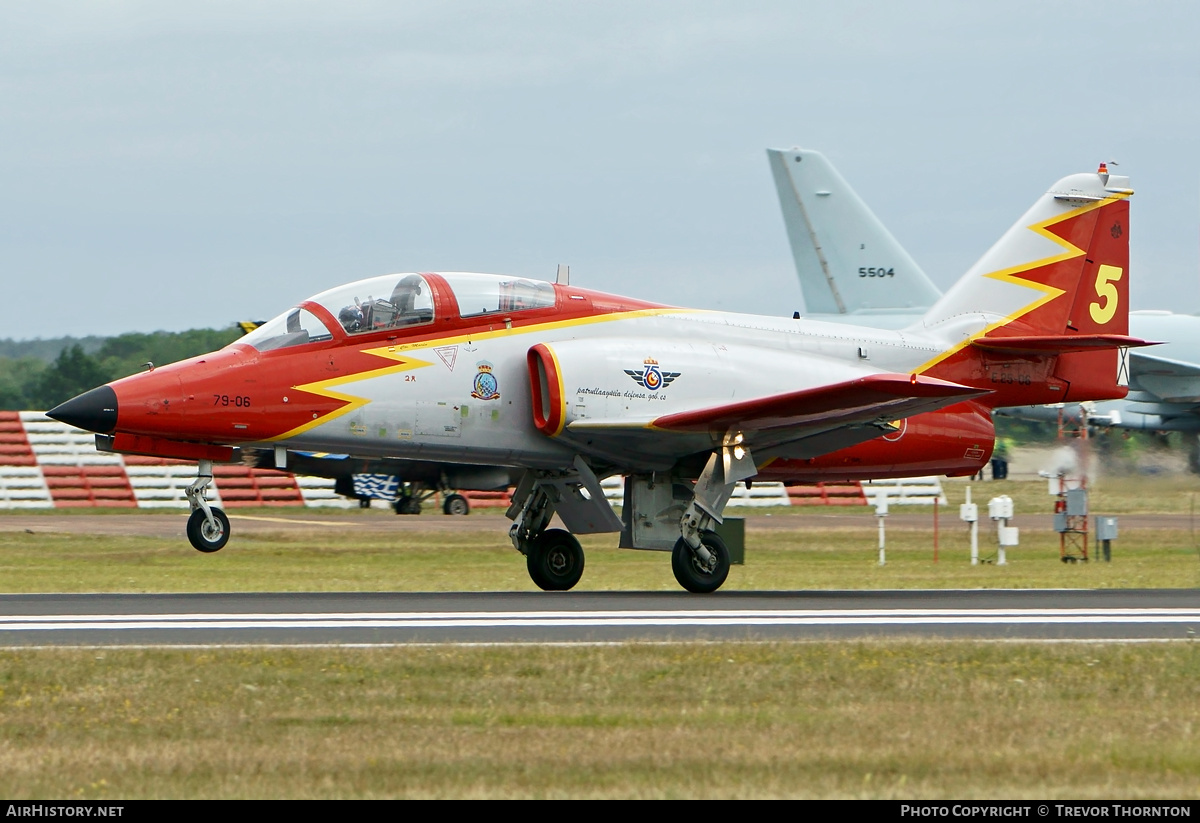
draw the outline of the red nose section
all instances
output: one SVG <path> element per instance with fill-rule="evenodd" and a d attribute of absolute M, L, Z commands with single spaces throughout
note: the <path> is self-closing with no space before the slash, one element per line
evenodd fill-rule
<path fill-rule="evenodd" d="M 263 355 L 245 346 L 236 346 L 118 380 L 109 385 L 116 396 L 115 428 L 105 431 L 211 444 L 232 444 L 264 441 L 320 423 L 326 416 L 345 407 L 348 401 L 301 388 L 340 375 L 327 353 L 271 353 Z"/>

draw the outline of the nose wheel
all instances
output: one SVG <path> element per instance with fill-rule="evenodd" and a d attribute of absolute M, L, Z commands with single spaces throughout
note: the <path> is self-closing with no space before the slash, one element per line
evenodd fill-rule
<path fill-rule="evenodd" d="M 230 536 L 230 526 L 228 518 L 220 508 L 211 506 L 206 497 L 206 490 L 213 480 L 212 471 L 213 461 L 201 459 L 198 463 L 197 479 L 186 488 L 185 492 L 192 510 L 188 520 L 186 531 L 189 540 L 193 547 L 204 553 L 216 552 L 225 546 Z"/>
<path fill-rule="evenodd" d="M 228 518 L 222 509 L 210 506 L 211 519 L 202 508 L 194 510 L 189 517 L 186 530 L 188 538 L 192 546 L 199 551 L 206 553 L 216 552 L 225 546 L 229 538 L 230 527 Z"/>

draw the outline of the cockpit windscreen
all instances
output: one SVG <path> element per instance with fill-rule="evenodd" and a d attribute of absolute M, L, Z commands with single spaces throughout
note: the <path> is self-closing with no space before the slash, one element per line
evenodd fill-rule
<path fill-rule="evenodd" d="M 234 342 L 246 343 L 261 351 L 270 351 L 315 342 L 330 340 L 332 335 L 328 328 L 310 311 L 300 308 L 293 308 L 259 327 L 248 335 Z"/>

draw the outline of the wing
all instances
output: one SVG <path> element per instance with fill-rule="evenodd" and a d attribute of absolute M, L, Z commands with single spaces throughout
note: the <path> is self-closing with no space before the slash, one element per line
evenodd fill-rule
<path fill-rule="evenodd" d="M 1161 400 L 1169 403 L 1200 404 L 1200 364 L 1153 356 L 1143 352 L 1135 352 L 1130 354 L 1130 400 L 1141 400 L 1148 401 Z"/>
<path fill-rule="evenodd" d="M 624 466 L 639 467 L 668 465 L 679 457 L 713 448 L 731 429 L 742 433 L 746 444 L 760 457 L 764 452 L 815 455 L 873 438 L 892 429 L 892 421 L 985 395 L 990 392 L 924 376 L 888 373 L 871 375 L 830 385 L 640 419 L 583 419 L 568 423 L 563 434 L 593 454 Z M 800 441 L 813 441 L 798 451 Z"/>

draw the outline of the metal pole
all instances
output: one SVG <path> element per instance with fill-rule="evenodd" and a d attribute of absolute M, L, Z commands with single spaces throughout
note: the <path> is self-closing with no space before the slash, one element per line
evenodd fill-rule
<path fill-rule="evenodd" d="M 1002 538 L 998 540 L 999 544 L 996 565 L 1006 565 L 1005 545 Z M 1005 518 L 1000 519 L 1001 529 L 1007 529 L 1009 519 Z M 1002 530 L 999 534 L 1003 534 Z"/>
<path fill-rule="evenodd" d="M 979 560 L 978 553 L 978 523 L 976 518 L 971 520 L 970 525 L 971 565 L 978 565 Z M 968 506 L 972 503 L 971 494 L 971 488 L 968 484 L 966 488 L 966 503 Z"/>
<path fill-rule="evenodd" d="M 876 498 L 876 507 L 875 512 L 877 517 L 878 525 L 879 565 L 884 566 L 886 562 L 885 557 L 885 521 L 888 511 L 888 501 L 885 489 L 880 489 Z"/>
<path fill-rule="evenodd" d="M 933 518 L 933 561 L 936 565 L 938 561 L 939 529 L 939 523 L 938 512 L 939 498 L 935 497 L 934 501 Z"/>

